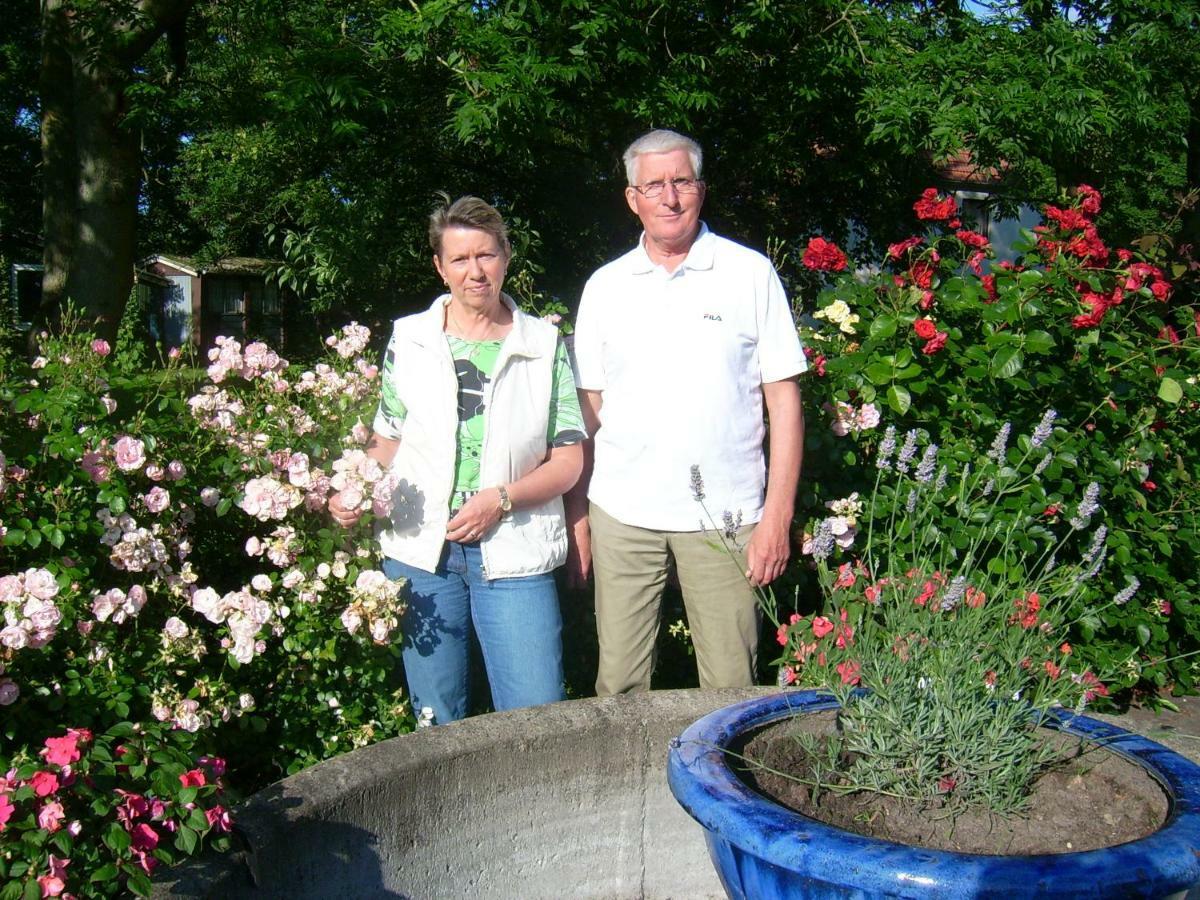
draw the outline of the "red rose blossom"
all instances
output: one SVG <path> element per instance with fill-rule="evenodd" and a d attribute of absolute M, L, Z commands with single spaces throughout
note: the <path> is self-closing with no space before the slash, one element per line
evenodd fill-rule
<path fill-rule="evenodd" d="M 925 341 L 931 339 L 936 335 L 937 331 L 936 324 L 931 320 L 927 318 L 917 318 L 913 325 L 914 330 L 918 337 Z"/>
<path fill-rule="evenodd" d="M 899 259 L 903 256 L 910 250 L 923 242 L 923 238 L 919 236 L 914 236 L 896 243 L 890 244 L 888 248 L 888 257 L 894 259 Z"/>
<path fill-rule="evenodd" d="M 918 219 L 925 221 L 944 221 L 954 218 L 956 214 L 956 206 L 953 196 L 940 198 L 937 190 L 931 187 L 923 191 L 920 199 L 915 203 L 913 207 Z"/>
<path fill-rule="evenodd" d="M 922 353 L 929 355 L 933 355 L 940 351 L 945 345 L 948 336 L 946 332 L 937 332 L 922 348 Z"/>
<path fill-rule="evenodd" d="M 847 266 L 847 258 L 843 251 L 834 244 L 819 237 L 815 237 L 810 240 L 802 258 L 803 265 L 810 269 L 818 271 L 843 271 Z"/>

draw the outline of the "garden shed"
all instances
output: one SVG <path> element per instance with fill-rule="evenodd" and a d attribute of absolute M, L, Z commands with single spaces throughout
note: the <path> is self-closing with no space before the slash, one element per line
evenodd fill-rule
<path fill-rule="evenodd" d="M 151 299 L 147 307 L 152 331 L 164 344 L 177 346 L 189 341 L 200 349 L 211 346 L 219 334 L 239 339 L 258 338 L 280 347 L 285 341 L 282 307 L 290 292 L 282 290 L 267 277 L 274 265 L 273 261 L 251 257 L 228 257 L 203 266 L 187 256 L 158 254 L 143 259 L 138 268 L 138 283 L 151 287 Z"/>

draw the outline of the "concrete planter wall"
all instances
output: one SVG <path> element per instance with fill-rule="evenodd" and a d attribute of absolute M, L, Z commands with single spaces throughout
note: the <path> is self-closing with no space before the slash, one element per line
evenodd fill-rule
<path fill-rule="evenodd" d="M 328 761 L 259 792 L 238 810 L 237 821 L 252 849 L 242 857 L 202 858 L 161 876 L 154 897 L 332 897 L 647 898 L 725 896 L 707 855 L 702 830 L 678 805 L 667 788 L 665 766 L 669 741 L 697 718 L 736 701 L 773 692 L 764 690 L 676 691 L 578 701 L 484 716 L 394 739 Z"/>

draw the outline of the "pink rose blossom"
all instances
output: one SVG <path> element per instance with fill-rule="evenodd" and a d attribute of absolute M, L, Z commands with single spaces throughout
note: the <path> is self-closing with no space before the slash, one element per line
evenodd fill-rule
<path fill-rule="evenodd" d="M 66 887 L 65 882 L 62 878 L 51 875 L 44 875 L 37 878 L 41 893 L 41 898 L 56 897 L 62 894 Z"/>
<path fill-rule="evenodd" d="M 97 338 L 91 342 L 91 348 L 93 352 L 102 357 L 106 357 L 111 351 L 109 343 L 102 339 Z"/>
<path fill-rule="evenodd" d="M 142 467 L 146 461 L 145 446 L 143 442 L 126 434 L 116 441 L 114 449 L 114 456 L 116 464 L 121 471 L 134 471 Z"/>
<path fill-rule="evenodd" d="M 13 704 L 18 699 L 20 692 L 19 686 L 10 678 L 0 678 L 0 706 L 8 706 Z"/>
<path fill-rule="evenodd" d="M 206 487 L 201 490 L 200 495 L 202 504 L 206 507 L 211 508 L 217 505 L 220 501 L 220 494 L 219 490 L 213 487 Z"/>
<path fill-rule="evenodd" d="M 173 460 L 168 463 L 167 470 L 167 478 L 172 481 L 177 481 L 183 478 L 186 474 L 186 467 L 180 460 Z"/>
<path fill-rule="evenodd" d="M 145 472 L 146 476 L 151 480 L 157 482 L 162 480 L 165 476 L 165 470 L 157 464 L 152 463 L 146 467 Z"/>
<path fill-rule="evenodd" d="M 156 514 L 160 513 L 168 507 L 170 503 L 170 493 L 161 487 L 156 486 L 146 493 L 142 498 L 149 512 Z"/>
<path fill-rule="evenodd" d="M 47 570 L 39 568 L 27 569 L 24 575 L 25 592 L 41 600 L 50 600 L 59 593 L 59 587 L 53 575 Z"/>
<path fill-rule="evenodd" d="M 109 479 L 111 472 L 102 454 L 95 452 L 85 452 L 81 459 L 81 466 L 95 484 L 103 483 Z"/>

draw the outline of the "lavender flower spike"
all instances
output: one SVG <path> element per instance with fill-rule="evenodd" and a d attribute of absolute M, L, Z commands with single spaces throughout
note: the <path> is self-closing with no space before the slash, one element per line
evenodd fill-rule
<path fill-rule="evenodd" d="M 938 448 L 938 444 L 931 444 L 926 447 L 921 461 L 916 470 L 915 475 L 916 480 L 923 484 L 930 482 L 933 477 L 937 460 Z"/>
<path fill-rule="evenodd" d="M 1005 422 L 998 432 L 994 440 L 988 453 L 988 457 L 996 462 L 1000 462 L 1004 456 L 1011 431 L 1011 423 Z"/>
<path fill-rule="evenodd" d="M 1102 525 L 1097 528 L 1093 536 L 1092 542 L 1089 548 L 1085 553 L 1081 561 L 1081 566 L 1086 566 L 1091 565 L 1106 545 L 1107 530 L 1106 526 Z"/>
<path fill-rule="evenodd" d="M 1048 467 L 1054 456 L 1053 452 L 1048 451 L 1038 463 L 1033 472 L 1034 477 L 1040 476 Z"/>
<path fill-rule="evenodd" d="M 881 441 L 877 450 L 876 467 L 881 470 L 888 470 L 891 466 L 891 457 L 896 447 L 896 430 L 894 425 L 888 425 L 883 438 Z"/>
<path fill-rule="evenodd" d="M 910 489 L 907 499 L 906 506 L 906 511 L 910 514 L 914 512 L 917 504 L 918 495 L 916 489 Z"/>
<path fill-rule="evenodd" d="M 1126 588 L 1124 588 L 1113 597 L 1113 603 L 1118 606 L 1124 605 L 1134 596 L 1140 585 L 1139 579 L 1135 577 L 1128 577 Z"/>
<path fill-rule="evenodd" d="M 822 519 L 816 527 L 811 542 L 811 551 L 815 560 L 824 560 L 832 553 L 834 542 L 834 536 L 828 519 Z"/>
<path fill-rule="evenodd" d="M 1098 501 L 1100 489 L 1098 482 L 1091 482 L 1085 490 L 1084 498 L 1080 503 L 1075 515 L 1069 522 L 1075 530 L 1080 530 L 1087 526 L 1090 519 L 1100 508 Z"/>
<path fill-rule="evenodd" d="M 943 612 L 947 612 L 953 610 L 961 601 L 965 593 L 967 585 L 967 580 L 965 576 L 960 575 L 954 577 L 950 583 L 941 601 L 940 607 Z"/>
<path fill-rule="evenodd" d="M 897 457 L 896 462 L 896 468 L 899 473 L 907 473 L 910 463 L 915 455 L 917 444 L 918 432 L 914 429 L 907 432 L 905 440 Z"/>
<path fill-rule="evenodd" d="M 699 502 L 705 499 L 704 485 L 699 465 L 694 463 L 690 468 L 690 484 L 693 497 L 695 501 Z"/>
<path fill-rule="evenodd" d="M 1035 448 L 1040 447 L 1052 435 L 1054 422 L 1057 417 L 1057 412 L 1053 409 L 1047 409 L 1038 425 L 1035 429 L 1031 437 L 1031 445 Z"/>

